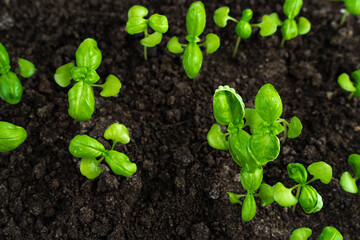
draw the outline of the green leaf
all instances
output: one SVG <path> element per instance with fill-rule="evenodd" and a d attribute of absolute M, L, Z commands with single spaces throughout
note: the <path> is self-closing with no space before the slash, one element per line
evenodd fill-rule
<path fill-rule="evenodd" d="M 216 34 L 210 33 L 206 35 L 206 40 L 203 44 L 206 48 L 206 52 L 210 54 L 216 52 L 220 45 L 220 39 Z"/>
<path fill-rule="evenodd" d="M 189 35 L 198 37 L 204 30 L 206 22 L 206 15 L 205 8 L 202 2 L 198 1 L 192 3 L 187 13 L 186 20 L 187 31 Z"/>
<path fill-rule="evenodd" d="M 357 186 L 356 181 L 358 179 L 353 178 L 349 172 L 344 172 L 341 176 L 340 180 L 340 184 L 344 191 L 355 194 L 359 191 Z"/>
<path fill-rule="evenodd" d="M 297 204 L 298 200 L 292 193 L 292 189 L 289 189 L 284 186 L 281 182 L 278 182 L 274 187 L 274 200 L 281 206 L 285 207 L 289 207 L 294 205 Z"/>
<path fill-rule="evenodd" d="M 135 17 L 142 17 L 140 18 L 147 16 L 148 14 L 148 9 L 140 5 L 135 5 L 131 7 L 128 12 L 128 17 L 129 19 Z"/>
<path fill-rule="evenodd" d="M 262 182 L 263 178 L 263 169 L 260 167 L 258 167 L 254 172 L 250 172 L 243 168 L 242 169 L 240 173 L 240 180 L 244 188 L 250 193 L 252 193 L 259 188 Z"/>
<path fill-rule="evenodd" d="M 27 60 L 22 58 L 19 58 L 18 60 L 19 70 L 22 77 L 27 78 L 31 77 L 35 72 L 35 68 L 34 64 Z"/>
<path fill-rule="evenodd" d="M 7 122 L 1 121 L 0 122 L 0 152 L 6 152 L 12 150 L 16 148 L 24 142 L 27 137 L 27 133 L 24 128 L 15 125 Z"/>
<path fill-rule="evenodd" d="M 131 35 L 132 35 L 144 32 L 147 28 L 147 22 L 144 18 L 140 17 L 133 17 L 128 20 L 126 24 L 126 31 Z"/>
<path fill-rule="evenodd" d="M 178 53 L 182 53 L 184 50 L 182 46 L 179 42 L 177 36 L 176 38 L 175 36 L 171 38 L 167 44 L 167 47 L 170 52 L 173 53 L 177 54 Z"/>
<path fill-rule="evenodd" d="M 69 63 L 59 67 L 56 71 L 56 72 L 54 76 L 55 81 L 58 85 L 62 87 L 66 87 L 70 84 L 72 77 L 70 70 L 75 67 L 73 63 Z"/>
<path fill-rule="evenodd" d="M 339 231 L 335 228 L 331 226 L 326 226 L 321 233 L 318 240 L 343 240 L 343 237 Z"/>
<path fill-rule="evenodd" d="M 263 133 L 263 127 L 266 123 L 260 116 L 256 110 L 255 109 L 245 108 L 245 118 L 246 120 L 245 125 L 250 127 L 250 130 L 252 134 Z"/>
<path fill-rule="evenodd" d="M 11 104 L 16 104 L 20 102 L 22 96 L 23 90 L 21 83 L 16 74 L 10 71 L 0 76 L 0 97 L 5 101 Z"/>
<path fill-rule="evenodd" d="M 243 38 L 241 39 L 246 39 L 250 37 L 252 33 L 252 29 L 251 24 L 243 20 L 240 20 L 237 24 L 235 30 L 236 33 L 238 37 Z"/>
<path fill-rule="evenodd" d="M 303 184 L 305 184 L 307 180 L 307 176 L 308 176 L 307 172 L 305 168 L 302 164 L 298 163 L 291 163 L 287 165 L 287 169 L 289 177 L 298 183 Z"/>
<path fill-rule="evenodd" d="M 269 134 L 264 135 L 260 134 L 256 134 L 251 136 L 250 140 L 250 144 L 248 149 L 250 154 L 257 163 L 260 166 L 264 165 L 270 161 L 272 161 L 276 159 L 280 152 L 280 142 L 279 140 L 276 136 Z"/>
<path fill-rule="evenodd" d="M 94 179 L 100 175 L 103 171 L 102 169 L 98 167 L 99 163 L 95 158 L 82 158 L 80 164 L 80 170 L 81 174 L 89 179 Z"/>
<path fill-rule="evenodd" d="M 243 101 L 240 95 L 236 93 L 234 89 L 226 85 L 224 86 L 219 86 L 216 90 L 213 99 L 213 108 L 214 116 L 217 122 L 223 125 L 229 125 L 229 123 L 235 123 L 236 120 L 242 120 L 245 115 L 245 106 Z"/>
<path fill-rule="evenodd" d="M 261 184 L 259 191 L 260 192 L 256 195 L 261 198 L 261 206 L 264 206 L 262 207 L 272 204 L 274 201 L 274 188 L 267 184 Z"/>
<path fill-rule="evenodd" d="M 258 27 L 260 27 L 260 35 L 263 37 L 269 36 L 273 34 L 277 31 L 277 27 L 281 25 L 282 23 L 277 14 L 278 13 L 271 13 L 273 14 L 263 16 L 262 19 L 261 23 L 258 24 Z"/>
<path fill-rule="evenodd" d="M 82 81 L 81 81 L 77 83 L 69 90 L 68 95 L 69 107 L 68 112 L 70 116 L 76 120 L 81 121 L 89 120 L 91 117 L 94 111 L 95 106 L 95 102 L 93 90 L 91 86 L 87 84 Z"/>
<path fill-rule="evenodd" d="M 153 47 L 157 45 L 161 42 L 162 36 L 162 34 L 157 32 L 153 32 L 155 33 L 150 34 L 146 37 L 141 40 L 140 42 L 143 46 L 148 47 Z"/>
<path fill-rule="evenodd" d="M 106 78 L 106 79 L 105 83 L 100 86 L 104 89 L 100 92 L 101 97 L 102 96 L 105 97 L 109 97 L 114 96 L 119 93 L 121 86 L 122 86 L 120 80 L 115 76 L 111 74 Z"/>
<path fill-rule="evenodd" d="M 246 21 L 244 22 L 248 22 L 252 19 L 253 15 L 253 11 L 250 9 L 246 9 L 242 11 L 242 15 L 241 20 Z"/>
<path fill-rule="evenodd" d="M 318 161 L 320 162 L 311 163 L 313 164 L 309 165 L 307 169 L 309 173 L 315 177 L 315 178 L 320 180 L 322 183 L 327 184 L 331 181 L 332 177 L 332 169 L 330 165 L 322 161 Z"/>
<path fill-rule="evenodd" d="M 348 159 L 348 162 L 352 169 L 355 175 L 355 177 L 359 178 L 360 176 L 360 155 L 356 154 L 351 154 Z"/>
<path fill-rule="evenodd" d="M 299 229 L 295 229 L 292 233 L 291 238 L 290 236 L 290 240 L 307 240 L 312 234 L 312 230 L 308 228 L 297 228 Z"/>
<path fill-rule="evenodd" d="M 113 124 L 107 128 L 104 134 L 105 139 L 114 141 L 115 143 L 119 142 L 122 144 L 126 144 L 130 142 L 130 138 L 128 130 L 125 125 L 116 123 Z"/>
<path fill-rule="evenodd" d="M 203 57 L 203 55 L 199 47 L 196 43 L 190 42 L 187 46 L 183 55 L 183 59 L 182 62 L 187 76 L 191 79 L 195 78 L 198 74 L 201 68 Z"/>
<path fill-rule="evenodd" d="M 76 62 L 79 67 L 85 67 L 89 69 L 90 70 L 96 70 L 99 66 L 102 60 L 102 55 L 100 50 L 99 49 L 95 40 L 90 38 L 87 38 L 81 43 L 76 52 Z"/>
<path fill-rule="evenodd" d="M 99 81 L 100 77 L 95 70 L 88 69 L 87 67 L 74 67 L 70 69 L 71 77 L 76 81 L 83 81 L 88 84 L 93 84 Z"/>
<path fill-rule="evenodd" d="M 251 194 L 247 194 L 245 198 L 243 203 L 242 210 L 242 219 L 246 222 L 247 222 L 253 219 L 256 213 L 256 203 L 253 195 Z"/>
<path fill-rule="evenodd" d="M 294 19 L 299 13 L 301 9 L 303 2 L 302 0 L 285 0 L 284 7 L 283 5 L 284 14 L 290 19 Z"/>
<path fill-rule="evenodd" d="M 302 129 L 302 124 L 299 118 L 295 117 L 294 116 L 291 120 L 290 124 L 288 126 L 289 129 L 287 134 L 289 138 L 294 138 L 298 137 L 301 133 Z"/>
<path fill-rule="evenodd" d="M 149 19 L 149 25 L 155 32 L 162 33 L 162 34 L 167 32 L 169 27 L 168 22 L 168 20 L 166 16 L 158 14 L 153 14 Z"/>
<path fill-rule="evenodd" d="M 221 150 L 228 150 L 229 148 L 229 144 L 227 140 L 226 139 L 226 135 L 222 132 L 221 127 L 217 124 L 213 124 L 207 135 L 207 140 L 210 146 L 216 149 Z"/>
<path fill-rule="evenodd" d="M 311 186 L 309 185 L 305 185 L 301 190 L 300 196 L 299 198 L 299 202 L 304 211 L 309 214 L 309 213 L 313 213 L 317 212 L 322 208 L 323 204 L 322 198 L 320 194 L 318 194 L 316 190 Z"/>
<path fill-rule="evenodd" d="M 357 83 L 360 83 L 360 69 L 355 71 L 350 75 L 355 79 L 356 84 Z"/>
<path fill-rule="evenodd" d="M 256 96 L 255 101 L 255 108 L 259 115 L 266 121 L 270 123 L 274 122 L 281 116 L 283 109 L 283 107 L 281 99 L 278 93 L 275 89 L 271 84 L 266 84 L 261 87 Z"/>
<path fill-rule="evenodd" d="M 304 17 L 300 17 L 298 23 L 297 28 L 298 26 L 298 34 L 303 35 L 308 34 L 306 33 L 310 32 L 311 28 L 311 24 L 309 20 Z"/>
<path fill-rule="evenodd" d="M 344 0 L 346 9 L 347 12 L 354 15 L 360 15 L 360 5 L 358 0 Z"/>
<path fill-rule="evenodd" d="M 298 29 L 296 21 L 291 19 L 286 19 L 282 25 L 281 30 L 281 32 L 284 40 L 290 40 L 294 38 L 298 35 Z"/>
<path fill-rule="evenodd" d="M 0 43 L 0 74 L 4 74 L 8 72 L 10 69 L 10 59 L 7 51 L 5 47 Z"/>
<path fill-rule="evenodd" d="M 232 204 L 238 204 L 242 205 L 242 203 L 239 199 L 245 195 L 241 195 L 230 193 L 232 192 L 227 192 L 228 196 L 229 194 L 229 199 Z"/>
<path fill-rule="evenodd" d="M 347 91 L 351 92 L 355 92 L 356 90 L 356 89 L 353 82 L 350 79 L 349 75 L 345 73 L 341 74 L 338 78 L 337 81 L 341 88 Z"/>
<path fill-rule="evenodd" d="M 109 150 L 105 155 L 105 159 L 114 173 L 118 175 L 123 175 L 121 176 L 129 177 L 135 173 L 137 169 L 137 168 L 136 164 L 131 162 L 128 157 L 124 154 L 113 150 Z"/>
<path fill-rule="evenodd" d="M 213 18 L 216 25 L 223 28 L 227 25 L 227 21 L 229 20 L 229 16 L 228 15 L 230 11 L 230 8 L 225 6 L 226 7 L 221 7 L 217 9 L 214 13 L 214 14 Z"/>
<path fill-rule="evenodd" d="M 72 155 L 79 158 L 95 158 L 101 156 L 105 151 L 105 149 L 103 145 L 95 139 L 90 137 L 86 135 L 76 135 L 71 141 L 69 146 L 69 150 Z"/>

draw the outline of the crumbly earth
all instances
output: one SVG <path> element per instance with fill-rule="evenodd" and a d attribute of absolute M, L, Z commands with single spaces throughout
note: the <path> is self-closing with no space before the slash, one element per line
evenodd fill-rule
<path fill-rule="evenodd" d="M 301 15 L 309 18 L 312 23 L 311 33 L 286 42 L 284 49 L 280 47 L 281 36 L 279 31 L 273 36 L 264 39 L 255 31 L 250 39 L 242 41 L 236 59 L 230 58 L 236 39 L 233 22 L 223 29 L 215 26 L 211 16 L 216 8 L 227 4 L 231 9 L 231 16 L 239 18 L 244 7 L 254 9 L 254 22 L 258 22 L 263 14 L 278 11 L 283 19 L 281 0 L 230 0 L 205 2 L 208 22 L 204 34 L 215 32 L 221 37 L 221 48 L 214 54 L 204 54 L 203 67 L 198 77 L 193 80 L 187 79 L 181 64 L 181 56 L 168 53 L 165 43 L 176 34 L 182 42 L 186 33 L 185 18 L 190 2 L 183 0 L 116 1 L 84 0 L 39 0 L 33 1 L 5 0 L 0 2 L 0 40 L 8 50 L 15 70 L 18 56 L 36 63 L 37 73 L 29 79 L 22 79 L 24 93 L 20 104 L 10 105 L 1 100 L 0 119 L 22 126 L 28 131 L 28 138 L 18 149 L 0 155 L 0 239 L 238 239 L 287 239 L 296 227 L 311 227 L 314 240 L 326 225 L 333 225 L 344 235 L 344 239 L 360 239 L 360 197 L 340 190 L 339 179 L 341 173 L 350 169 L 347 163 L 348 155 L 360 152 L 360 99 L 347 100 L 347 92 L 340 89 L 336 82 L 337 76 L 344 72 L 350 73 L 360 67 L 360 39 L 359 18 L 351 15 L 343 27 L 339 25 L 343 3 L 325 0 L 305 1 Z M 273 185 L 279 180 L 289 187 L 295 183 L 287 177 L 287 163 L 298 162 L 307 166 L 315 161 L 325 161 L 333 167 L 333 179 L 327 186 L 316 181 L 313 185 L 324 198 L 324 206 L 320 212 L 308 216 L 297 206 L 295 213 L 276 204 L 258 208 L 255 218 L 247 224 L 241 220 L 241 206 L 231 204 L 227 198 L 227 191 L 238 193 L 245 192 L 239 181 L 239 168 L 227 152 L 213 149 L 206 143 L 206 134 L 214 120 L 212 109 L 212 96 L 218 85 L 230 85 L 242 96 L 247 107 L 253 107 L 253 101 L 258 90 L 265 83 L 273 84 L 282 98 L 284 106 L 283 118 L 289 119 L 296 114 L 302 121 L 304 128 L 300 137 L 286 141 L 277 160 L 264 167 L 264 182 Z M 103 81 L 110 72 L 120 78 L 123 86 L 117 97 L 102 98 L 96 88 L 96 110 L 90 121 L 78 122 L 67 115 L 67 88 L 61 88 L 52 80 L 56 68 L 75 59 L 74 55 L 78 45 L 88 36 L 96 39 L 103 54 L 103 61 L 98 71 Z M 124 123 L 130 130 L 131 143 L 116 148 L 129 156 L 138 166 L 138 172 L 128 179 L 113 174 L 105 164 L 101 164 L 104 173 L 94 180 L 88 180 L 79 173 L 79 160 L 71 156 L 68 150 L 69 141 L 77 134 L 87 134 L 110 147 L 103 137 L 104 130 L 114 122 Z M 155 12 L 168 16 L 170 28 L 160 45 L 149 50 L 149 61 L 144 61 L 140 42 L 141 36 L 130 36 L 125 30 L 128 9 L 135 4 L 145 5 L 152 15 Z"/>

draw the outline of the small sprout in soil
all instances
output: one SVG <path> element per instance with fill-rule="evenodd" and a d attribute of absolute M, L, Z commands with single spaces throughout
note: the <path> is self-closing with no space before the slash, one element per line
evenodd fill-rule
<path fill-rule="evenodd" d="M 335 228 L 331 226 L 328 226 L 324 228 L 320 235 L 318 239 L 321 240 L 343 240 L 343 238 L 340 232 Z M 293 231 L 291 236 L 290 239 L 291 240 L 307 240 L 312 234 L 312 230 L 308 228 L 298 228 Z"/>
<path fill-rule="evenodd" d="M 95 40 L 90 38 L 87 38 L 81 43 L 76 52 L 76 60 L 77 66 L 75 67 L 73 63 L 68 63 L 58 68 L 55 73 L 54 78 L 57 84 L 62 87 L 67 87 L 73 78 L 76 82 L 68 92 L 69 109 L 68 110 L 69 115 L 76 120 L 81 121 L 89 120 L 94 112 L 95 106 L 95 100 L 93 91 L 93 87 L 101 87 L 102 89 L 100 95 L 104 97 L 110 97 L 118 94 L 121 87 L 121 83 L 118 78 L 110 74 L 106 79 L 105 83 L 100 85 L 95 83 L 99 81 L 100 77 L 96 71 L 100 64 L 102 59 L 102 55 Z"/>
<path fill-rule="evenodd" d="M 201 68 L 203 59 L 203 54 L 200 48 L 202 46 L 206 48 L 206 52 L 210 54 L 215 52 L 219 48 L 220 44 L 220 39 L 216 34 L 210 33 L 206 35 L 206 40 L 200 44 L 198 43 L 202 40 L 198 37 L 203 33 L 206 23 L 206 17 L 205 8 L 202 2 L 198 1 L 191 4 L 191 5 L 187 13 L 186 22 L 188 36 L 185 37 L 189 44 L 180 44 L 177 37 L 172 37 L 169 41 L 167 45 L 168 50 L 172 53 L 183 53 L 184 51 L 182 62 L 187 76 L 191 79 L 195 78 L 198 74 Z"/>
<path fill-rule="evenodd" d="M 247 190 L 247 194 L 235 194 L 228 192 L 230 202 L 234 204 L 238 203 L 238 204 L 242 205 L 242 219 L 247 222 L 253 219 L 256 213 L 256 208 L 257 210 L 256 203 L 254 197 L 259 197 L 261 200 L 261 205 L 265 206 L 269 205 L 274 202 L 273 195 L 273 188 L 266 184 L 262 184 L 263 174 L 263 170 L 261 167 L 252 172 L 248 172 L 243 168 L 240 173 L 240 179 L 243 187 Z M 255 194 L 255 191 L 259 189 L 259 193 Z M 243 203 L 239 200 L 244 197 Z"/>
<path fill-rule="evenodd" d="M 260 35 L 264 37 L 272 35 L 276 32 L 278 26 L 281 26 L 281 22 L 277 14 L 273 13 L 269 15 L 264 15 L 262 19 L 261 23 L 255 24 L 250 24 L 249 21 L 253 18 L 253 13 L 251 9 L 246 9 L 242 11 L 242 17 L 238 20 L 230 16 L 229 17 L 230 7 L 221 7 L 216 10 L 214 14 L 214 20 L 217 25 L 222 28 L 226 26 L 228 19 L 236 23 L 235 32 L 238 37 L 233 53 L 233 57 L 235 57 L 240 43 L 241 39 L 247 39 L 251 36 L 252 32 L 252 27 L 260 27 Z"/>
<path fill-rule="evenodd" d="M 16 148 L 24 142 L 27 137 L 27 133 L 24 128 L 15 125 L 7 122 L 1 121 L 0 122 L 0 152 L 7 152 Z"/>
<path fill-rule="evenodd" d="M 312 234 L 312 230 L 308 228 L 297 228 L 299 229 L 295 229 L 292 233 L 290 237 L 290 240 L 307 240 Z"/>
<path fill-rule="evenodd" d="M 288 164 L 287 169 L 290 178 L 299 183 L 291 188 L 287 188 L 280 182 L 276 183 L 274 187 L 274 198 L 276 202 L 280 205 L 284 207 L 289 207 L 293 206 L 293 213 L 295 210 L 295 205 L 299 202 L 303 210 L 307 213 L 313 213 L 317 212 L 322 209 L 323 204 L 322 197 L 313 187 L 308 184 L 316 180 L 320 180 L 322 183 L 327 184 L 331 181 L 332 175 L 332 170 L 331 166 L 324 162 L 320 161 L 312 164 L 308 166 L 307 172 L 303 165 L 299 163 L 292 163 Z M 308 171 L 313 177 L 311 180 L 307 181 L 308 175 Z M 292 191 L 296 189 L 296 196 L 293 195 Z"/>
<path fill-rule="evenodd" d="M 351 166 L 352 170 L 355 175 L 353 178 L 350 172 L 344 172 L 342 175 L 340 179 L 340 184 L 344 191 L 355 194 L 359 192 L 356 182 L 360 177 L 360 155 L 356 154 L 353 154 L 349 156 L 348 161 L 349 165 Z"/>
<path fill-rule="evenodd" d="M 228 86 L 220 86 L 215 92 L 213 99 L 213 110 L 215 119 L 219 124 L 213 124 L 207 135 L 207 139 L 210 146 L 216 149 L 223 150 L 228 150 L 236 163 L 250 172 L 254 171 L 258 168 L 276 159 L 280 152 L 280 142 L 277 135 L 284 132 L 284 137 L 295 138 L 299 136 L 303 127 L 298 117 L 293 117 L 290 123 L 279 117 L 282 115 L 283 107 L 281 99 L 278 93 L 271 84 L 265 84 L 258 92 L 255 98 L 255 109 L 246 108 L 240 95 L 233 89 Z M 220 124 L 227 127 L 227 133 L 223 133 Z M 249 126 L 251 135 L 243 129 Z"/>
<path fill-rule="evenodd" d="M 20 74 L 22 77 L 27 78 L 31 77 L 35 72 L 35 66 L 30 61 L 20 58 L 18 60 L 19 69 L 15 73 L 11 71 L 10 60 L 8 53 L 4 46 L 0 42 L 0 97 L 5 101 L 11 104 L 16 104 L 20 102 L 22 96 L 23 90 L 22 84 L 18 78 L 17 74 L 21 73 Z"/>
<path fill-rule="evenodd" d="M 144 33 L 144 38 L 140 42 L 144 47 L 144 57 L 147 61 L 147 47 L 153 47 L 157 45 L 161 42 L 162 38 L 162 34 L 166 33 L 169 27 L 168 24 L 168 20 L 166 16 L 158 14 L 153 14 L 147 19 L 143 18 L 148 15 L 148 9 L 142 6 L 138 5 L 134 5 L 129 9 L 128 14 L 128 20 L 126 24 L 126 28 L 127 32 L 131 35 L 142 33 Z M 148 26 L 153 30 L 153 33 L 148 33 Z"/>
<path fill-rule="evenodd" d="M 114 123 L 105 130 L 104 137 L 105 139 L 114 141 L 113 142 L 111 150 L 106 150 L 102 144 L 93 138 L 86 135 L 78 135 L 73 138 L 70 143 L 69 150 L 72 155 L 81 159 L 80 168 L 80 173 L 89 179 L 93 179 L 99 176 L 104 171 L 98 166 L 104 159 L 115 174 L 129 177 L 135 173 L 137 169 L 136 164 L 131 162 L 125 154 L 114 150 L 116 143 L 126 144 L 129 143 L 130 139 L 127 128 L 121 124 Z"/>
<path fill-rule="evenodd" d="M 360 97 L 360 70 L 356 70 L 358 71 L 353 72 L 351 76 L 355 81 L 355 83 L 350 80 L 350 76 L 348 74 L 344 73 L 339 76 L 337 81 L 341 88 L 345 90 L 346 91 L 350 92 L 348 99 L 350 99 L 354 96 L 355 97 Z"/>
<path fill-rule="evenodd" d="M 340 26 L 342 26 L 344 23 L 348 15 L 352 14 L 353 15 L 360 15 L 360 0 L 332 0 L 330 1 L 344 2 L 345 4 L 346 11 L 344 13 L 342 18 L 340 22 Z"/>

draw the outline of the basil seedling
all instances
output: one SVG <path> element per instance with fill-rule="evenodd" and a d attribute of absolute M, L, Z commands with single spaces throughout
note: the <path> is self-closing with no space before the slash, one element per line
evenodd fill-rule
<path fill-rule="evenodd" d="M 344 13 L 342 18 L 340 22 L 340 26 L 343 25 L 348 15 L 352 14 L 353 15 L 360 15 L 360 0 L 330 0 L 333 1 L 341 1 L 345 3 L 345 5 L 346 11 Z"/>
<path fill-rule="evenodd" d="M 292 233 L 290 237 L 290 240 L 307 240 L 312 234 L 312 230 L 308 228 L 297 228 L 299 229 L 295 229 Z"/>
<path fill-rule="evenodd" d="M 276 202 L 280 205 L 284 207 L 288 207 L 293 206 L 293 212 L 295 209 L 295 205 L 299 202 L 304 212 L 309 213 L 314 213 L 318 211 L 322 208 L 323 204 L 322 197 L 313 187 L 308 184 L 316 180 L 320 180 L 322 183 L 327 184 L 331 181 L 332 175 L 332 170 L 331 166 L 324 162 L 320 161 L 312 164 L 307 168 L 307 172 L 303 165 L 299 163 L 292 163 L 288 164 L 287 169 L 290 178 L 299 183 L 291 188 L 287 188 L 280 182 L 276 183 L 274 187 L 274 198 Z M 311 180 L 307 181 L 308 171 L 313 177 Z M 292 191 L 296 189 L 296 196 L 292 195 Z"/>
<path fill-rule="evenodd" d="M 277 27 L 281 25 L 281 22 L 277 14 L 273 13 L 269 15 L 264 15 L 262 19 L 261 23 L 255 24 L 250 24 L 249 22 L 253 16 L 253 11 L 250 9 L 246 9 L 242 11 L 242 17 L 238 20 L 230 16 L 229 17 L 230 7 L 221 7 L 216 10 L 214 14 L 214 20 L 217 26 L 224 28 L 227 24 L 227 21 L 230 20 L 236 23 L 235 32 L 238 37 L 233 53 L 233 57 L 235 57 L 240 43 L 241 39 L 247 39 L 251 36 L 252 32 L 252 27 L 260 27 L 260 35 L 264 37 L 269 36 L 275 33 L 277 29 Z"/>
<path fill-rule="evenodd" d="M 210 33 L 206 35 L 206 40 L 202 43 L 198 43 L 202 40 L 198 37 L 203 33 L 206 23 L 206 17 L 205 8 L 202 2 L 199 1 L 192 3 L 187 13 L 186 22 L 187 29 L 188 35 L 185 37 L 189 44 L 180 44 L 177 37 L 172 37 L 169 41 L 167 45 L 168 50 L 172 53 L 183 53 L 184 51 L 182 62 L 187 76 L 191 79 L 195 78 L 198 74 L 201 68 L 203 59 L 203 55 L 200 47 L 202 46 L 206 48 L 206 52 L 210 54 L 215 52 L 219 48 L 220 44 L 220 39 L 216 34 Z M 183 47 L 185 47 L 185 52 L 183 48 Z"/>
<path fill-rule="evenodd" d="M 126 29 L 128 33 L 132 35 L 142 33 L 144 33 L 144 38 L 140 42 L 144 47 L 144 57 L 147 61 L 147 47 L 153 47 L 157 45 L 161 42 L 162 38 L 162 34 L 166 33 L 169 27 L 168 24 L 168 20 L 166 16 L 158 14 L 153 14 L 147 19 L 143 18 L 148 15 L 148 9 L 142 6 L 134 5 L 129 9 L 128 14 L 128 20 L 126 24 Z M 150 34 L 148 32 L 148 27 L 150 27 L 154 32 Z"/>
<path fill-rule="evenodd" d="M 277 136 L 282 132 L 290 138 L 295 138 L 300 135 L 302 129 L 302 125 L 299 119 L 294 117 L 289 124 L 285 119 L 279 118 L 282 114 L 283 108 L 281 99 L 274 87 L 270 84 L 265 84 L 258 92 L 255 98 L 255 109 L 246 108 L 240 95 L 233 89 L 228 86 L 220 86 L 215 92 L 213 99 L 213 108 L 215 119 L 218 123 L 212 126 L 207 135 L 207 139 L 210 146 L 216 149 L 223 150 L 229 150 L 232 157 L 237 164 L 242 167 L 251 172 L 271 161 L 275 160 L 280 152 L 280 142 Z M 227 127 L 227 133 L 223 133 L 219 124 Z M 250 128 L 251 135 L 243 129 L 247 126 L 251 127 Z"/>
<path fill-rule="evenodd" d="M 355 194 L 359 192 L 356 182 L 360 177 L 360 155 L 356 154 L 351 154 L 348 159 L 348 163 L 351 167 L 355 175 L 353 178 L 352 175 L 348 172 L 344 172 L 341 176 L 340 180 L 340 184 L 344 191 Z"/>
<path fill-rule="evenodd" d="M 78 135 L 73 138 L 70 143 L 69 148 L 70 153 L 77 158 L 81 158 L 80 169 L 81 174 L 89 179 L 93 179 L 99 176 L 104 171 L 98 166 L 104 159 L 115 174 L 129 177 L 135 173 L 137 169 L 136 164 L 131 162 L 125 154 L 114 150 L 116 143 L 126 144 L 129 143 L 130 139 L 127 128 L 121 124 L 114 123 L 105 130 L 104 137 L 105 139 L 114 141 L 113 142 L 111 150 L 105 150 L 105 147 L 98 141 L 86 135 Z"/>
<path fill-rule="evenodd" d="M 248 172 L 243 168 L 240 173 L 240 178 L 242 186 L 247 190 L 247 194 L 236 194 L 228 192 L 230 202 L 234 204 L 242 204 L 242 219 L 247 222 L 253 219 L 256 213 L 256 208 L 257 210 L 255 199 L 254 197 L 259 197 L 261 200 L 261 205 L 266 206 L 274 202 L 273 195 L 273 188 L 266 184 L 262 184 L 263 174 L 263 170 L 261 167 L 252 172 Z M 255 191 L 259 189 L 259 193 L 255 194 Z M 244 198 L 243 202 L 239 199 Z"/>
<path fill-rule="evenodd" d="M 360 70 L 356 70 L 358 71 L 354 71 L 351 76 L 352 76 L 353 79 L 354 77 L 355 83 L 351 81 L 349 75 L 345 73 L 344 73 L 339 76 L 337 81 L 341 88 L 345 90 L 346 91 L 350 92 L 350 94 L 348 98 L 350 99 L 354 96 L 355 97 L 360 97 Z"/>
<path fill-rule="evenodd" d="M 318 239 L 321 240 L 343 240 L 343 238 L 340 232 L 335 228 L 331 226 L 328 226 L 324 228 L 320 235 Z M 291 240 L 307 240 L 312 234 L 312 230 L 308 228 L 298 228 L 293 231 L 291 236 L 290 239 Z"/>
<path fill-rule="evenodd" d="M 0 122 L 0 152 L 7 152 L 16 148 L 24 142 L 27 137 L 27 133 L 24 128 L 15 125 L 7 122 L 1 121 Z"/>
<path fill-rule="evenodd" d="M 19 69 L 15 73 L 11 71 L 10 60 L 8 53 L 4 46 L 0 42 L 0 97 L 5 101 L 11 104 L 16 104 L 20 102 L 22 96 L 23 90 L 22 85 L 17 75 L 19 72 L 22 77 L 27 78 L 31 77 L 35 72 L 35 66 L 30 61 L 20 58 L 18 60 Z"/>
<path fill-rule="evenodd" d="M 75 67 L 73 63 L 69 63 L 62 66 L 57 69 L 54 78 L 57 84 L 62 87 L 67 87 L 73 78 L 76 82 L 68 93 L 69 108 L 68 111 L 69 115 L 76 120 L 81 121 L 89 120 L 94 112 L 95 106 L 95 100 L 93 91 L 93 87 L 101 87 L 102 89 L 100 95 L 104 97 L 109 97 L 118 94 L 121 87 L 121 84 L 118 78 L 110 74 L 107 78 L 104 84 L 99 85 L 94 83 L 99 82 L 100 78 L 96 71 L 100 64 L 102 59 L 102 55 L 95 40 L 90 38 L 87 38 L 81 43 L 76 52 L 76 60 L 77 66 Z"/>

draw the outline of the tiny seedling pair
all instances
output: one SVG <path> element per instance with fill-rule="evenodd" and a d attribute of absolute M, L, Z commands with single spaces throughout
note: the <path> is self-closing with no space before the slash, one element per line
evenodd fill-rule
<path fill-rule="evenodd" d="M 27 137 L 27 133 L 24 128 L 15 125 L 8 122 L 2 121 L 0 121 L 0 152 L 7 152 L 12 150 L 16 148 L 24 142 Z"/>
<path fill-rule="evenodd" d="M 356 154 L 351 154 L 348 159 L 348 163 L 351 167 L 355 176 L 354 177 L 348 172 L 347 171 L 343 173 L 340 179 L 340 184 L 344 191 L 355 194 L 359 192 L 358 186 L 357 186 L 356 182 L 360 177 L 360 155 Z"/>
<path fill-rule="evenodd" d="M 346 73 L 341 74 L 338 78 L 338 83 L 340 86 L 340 87 L 346 91 L 350 92 L 350 94 L 348 98 L 350 99 L 353 97 L 360 97 L 360 70 L 356 70 L 358 71 L 354 71 L 351 76 L 355 81 L 356 82 L 351 81 L 350 76 Z"/>
<path fill-rule="evenodd" d="M 343 240 L 343 237 L 339 231 L 334 227 L 330 226 L 326 226 L 321 233 L 318 239 L 319 240 Z M 298 228 L 293 231 L 291 236 L 290 239 L 291 240 L 307 240 L 312 234 L 312 230 L 308 228 Z"/>

